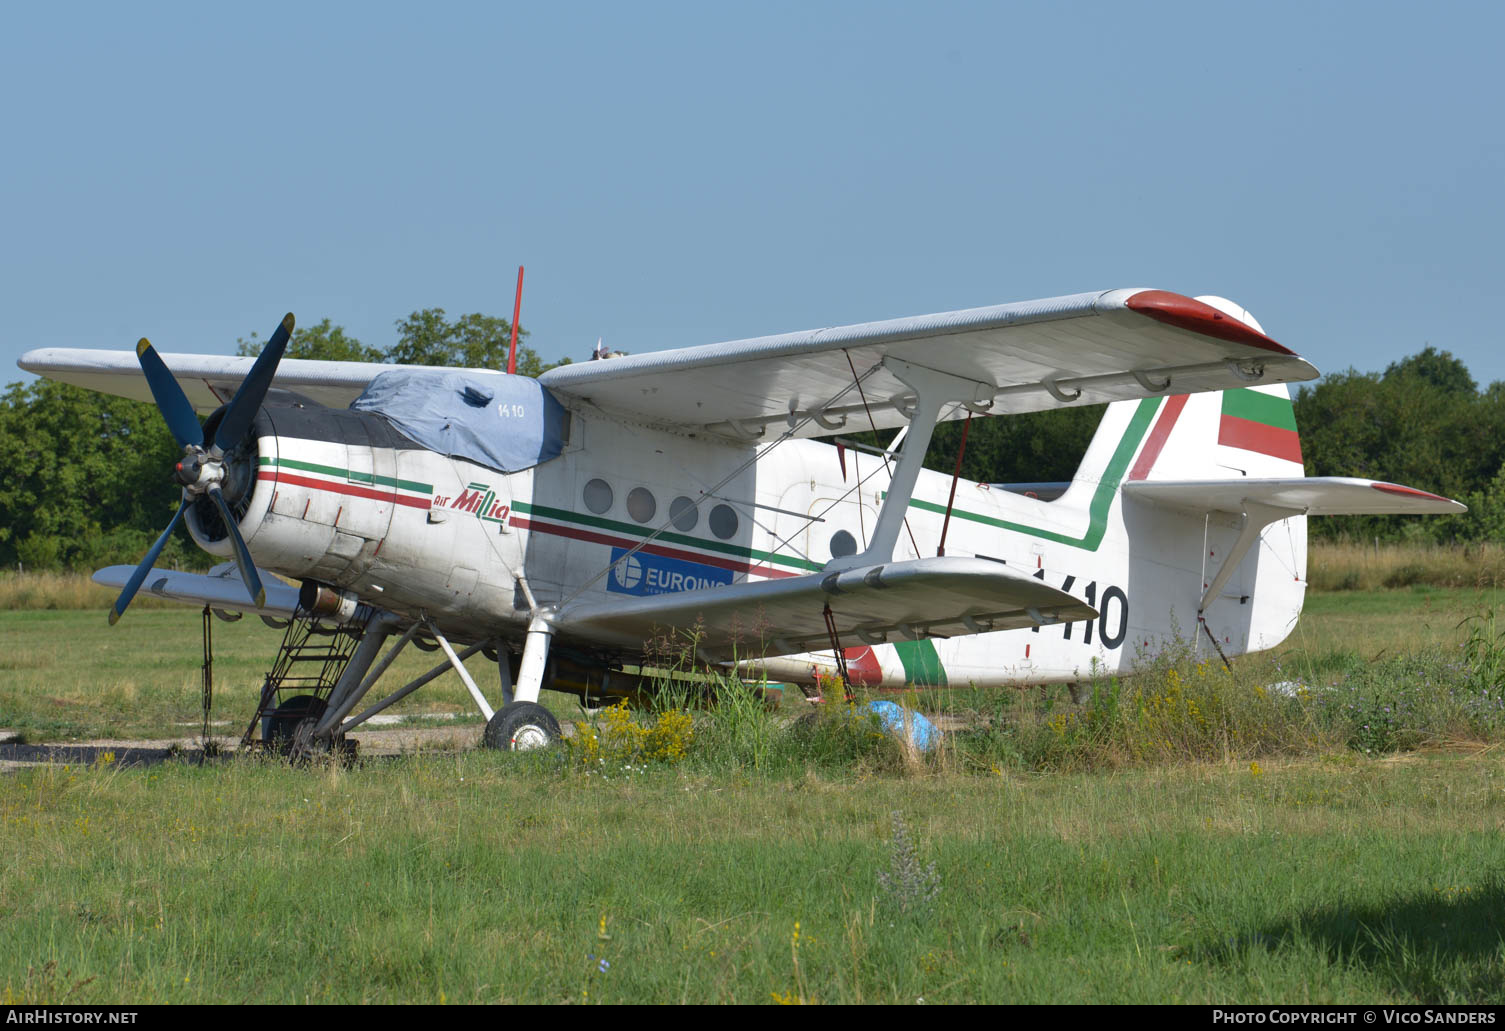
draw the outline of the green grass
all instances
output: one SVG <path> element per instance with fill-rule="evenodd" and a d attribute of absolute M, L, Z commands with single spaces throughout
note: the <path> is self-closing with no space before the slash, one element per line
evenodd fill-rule
<path fill-rule="evenodd" d="M 92 738 L 164 738 L 196 735 L 202 724 L 202 656 L 200 613 L 182 608 L 136 610 L 134 606 L 117 627 L 109 627 L 101 610 L 0 610 L 0 727 L 19 730 L 32 742 Z M 282 631 L 269 628 L 253 616 L 231 623 L 214 621 L 214 718 L 231 721 L 219 732 L 240 735 L 255 708 L 261 685 L 282 640 Z M 474 704 L 459 678 L 448 674 L 388 710 L 393 713 L 448 712 L 468 717 L 476 714 Z M 443 660 L 442 652 L 425 652 L 409 645 L 381 683 L 394 688 Z M 466 666 L 489 697 L 496 695 L 497 668 L 478 653 Z"/>
<path fill-rule="evenodd" d="M 1505 1002 L 1505 769 L 1497 690 L 1505 664 L 1504 628 L 1479 618 L 1499 597 L 1476 589 L 1414 589 L 1312 595 L 1299 630 L 1274 654 L 1236 660 L 1234 675 L 1191 657 L 1162 659 L 1133 678 L 1104 678 L 1088 706 L 1071 704 L 1062 690 L 951 691 L 908 698 L 970 718 L 938 755 L 921 761 L 834 705 L 813 725 L 788 726 L 759 702 L 740 692 L 671 726 L 656 712 L 598 717 L 599 750 L 579 744 L 525 757 L 462 751 L 299 770 L 247 757 L 214 763 L 35 767 L 0 777 L 0 991 L 6 1002 L 775 1002 Z M 42 738 L 193 736 L 200 720 L 198 613 L 135 608 L 113 632 L 99 611 L 0 611 L 0 723 Z M 251 619 L 216 626 L 216 712 L 243 725 L 280 635 Z M 408 701 L 406 711 L 473 711 L 459 680 L 447 676 Z M 893 832 L 898 811 L 914 848 L 907 879 Z M 426 669 L 438 656 L 409 651 L 394 675 Z M 471 670 L 488 690 L 495 672 L 477 657 Z M 1294 698 L 1265 688 L 1282 680 L 1303 685 Z M 924 901 L 932 862 L 939 895 Z"/>
<path fill-rule="evenodd" d="M 0 884 L 0 989 L 7 1001 L 134 1002 L 773 1002 L 776 998 L 826 1002 L 1502 1002 L 1505 770 L 1494 756 L 1151 769 L 1113 776 L 758 777 L 657 768 L 609 779 L 587 777 L 549 758 L 470 754 L 374 762 L 350 771 L 307 772 L 242 760 L 215 767 L 43 768 L 13 776 L 0 801 L 6 869 Z M 894 861 L 891 811 L 904 813 L 920 863 L 935 863 L 938 899 L 904 913 L 879 881 Z"/>

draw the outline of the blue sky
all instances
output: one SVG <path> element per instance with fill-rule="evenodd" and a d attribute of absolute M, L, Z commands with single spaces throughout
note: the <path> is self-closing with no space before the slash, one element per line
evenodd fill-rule
<path fill-rule="evenodd" d="M 542 356 L 585 358 L 597 340 L 634 352 L 1124 285 L 1227 295 L 1251 308 L 1270 334 L 1326 370 L 1379 368 L 1430 343 L 1462 356 L 1481 383 L 1505 377 L 1497 314 L 1505 230 L 1505 95 L 1497 52 L 1505 20 L 1504 4 L 990 4 L 766 3 L 504 4 L 10 5 L 0 35 L 3 355 L 6 368 L 32 346 L 127 348 L 145 334 L 163 351 L 233 352 L 237 337 L 268 334 L 286 309 L 306 324 L 328 317 L 371 345 L 390 344 L 395 320 L 423 306 L 510 316 L 517 264 L 527 264 L 522 322 Z"/>

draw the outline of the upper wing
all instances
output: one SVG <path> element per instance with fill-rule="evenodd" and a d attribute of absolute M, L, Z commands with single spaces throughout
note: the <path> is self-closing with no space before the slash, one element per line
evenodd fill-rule
<path fill-rule="evenodd" d="M 830 637 L 824 614 L 828 604 L 838 636 L 874 643 L 888 637 L 942 637 L 1093 618 L 1097 612 L 1079 599 L 991 560 L 954 557 L 922 559 L 655 596 L 590 601 L 567 606 L 555 618 L 556 632 L 563 637 L 634 649 L 669 629 L 696 634 L 699 654 L 712 661 L 829 649 Z"/>
<path fill-rule="evenodd" d="M 1198 300 L 1157 290 L 1113 290 L 678 349 L 558 367 L 539 378 L 554 394 L 660 427 L 743 438 L 760 436 L 769 424 L 801 423 L 795 435 L 813 437 L 838 431 L 850 420 L 853 430 L 902 426 L 911 390 L 881 363 L 890 357 L 970 381 L 974 410 L 998 414 L 1038 410 L 1071 400 L 1084 404 L 1316 378 L 1313 366 L 1243 321 Z M 152 398 L 134 352 L 47 348 L 30 351 L 17 363 L 27 371 L 79 386 L 146 401 Z M 270 396 L 347 407 L 388 364 L 286 359 L 278 367 Z M 251 357 L 163 354 L 162 358 L 196 408 L 210 411 L 229 399 L 254 363 Z M 965 412 L 958 404 L 942 418 L 960 418 Z M 462 370 L 479 376 L 504 375 L 492 370 Z"/>
<path fill-rule="evenodd" d="M 17 363 L 23 370 L 92 390 L 149 402 L 153 399 L 134 351 L 105 351 L 82 349 L 45 348 L 28 351 Z M 278 366 L 269 399 L 308 401 L 332 408 L 344 408 L 354 401 L 377 375 L 395 368 L 389 364 L 284 358 Z M 256 360 L 252 357 L 182 354 L 160 354 L 195 408 L 207 413 L 230 400 Z M 495 370 L 475 369 L 460 370 L 434 369 L 441 372 L 461 371 L 481 376 L 504 376 Z"/>
<path fill-rule="evenodd" d="M 1196 513 L 1219 511 L 1237 514 L 1251 501 L 1312 516 L 1360 514 L 1453 514 L 1467 511 L 1463 504 L 1425 491 L 1380 481 L 1338 477 L 1301 477 L 1293 478 L 1244 478 L 1202 481 L 1130 481 L 1123 486 L 1125 495 Z"/>
<path fill-rule="evenodd" d="M 1315 368 L 1251 326 L 1199 300 L 1156 290 L 1114 290 L 679 349 L 558 367 L 539 378 L 554 393 L 653 425 L 746 438 L 758 436 L 769 424 L 793 424 L 811 414 L 796 436 L 828 435 L 849 420 L 853 429 L 887 428 L 904 424 L 903 397 L 913 392 L 879 363 L 890 357 L 969 380 L 976 384 L 975 409 L 993 414 L 1039 410 L 1073 399 L 1083 404 L 1315 378 Z M 948 417 L 965 415 L 958 405 Z"/>

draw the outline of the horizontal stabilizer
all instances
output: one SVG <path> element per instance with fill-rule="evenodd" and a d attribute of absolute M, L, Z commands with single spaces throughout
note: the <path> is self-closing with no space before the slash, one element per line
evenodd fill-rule
<path fill-rule="evenodd" d="M 743 659 L 831 648 L 824 612 L 827 604 L 843 646 L 892 640 L 950 636 L 1095 618 L 1095 610 L 1079 599 L 993 560 L 943 556 L 677 593 L 587 601 L 564 607 L 553 622 L 560 636 L 636 650 L 672 630 L 680 642 L 697 633 L 700 657 L 711 660 Z"/>
<path fill-rule="evenodd" d="M 1246 478 L 1187 481 L 1129 481 L 1122 489 L 1126 496 L 1193 513 L 1222 512 L 1240 514 L 1249 502 L 1311 516 L 1367 514 L 1456 514 L 1467 510 L 1461 503 L 1414 488 L 1379 481 L 1340 477 L 1299 477 L 1291 478 Z"/>
<path fill-rule="evenodd" d="M 259 609 L 251 598 L 233 563 L 226 563 L 207 574 L 200 574 L 152 568 L 141 588 L 141 593 L 193 606 L 208 605 L 215 609 L 253 613 L 289 619 L 297 608 L 299 589 L 285 583 L 266 570 L 259 570 L 266 593 L 265 604 Z M 118 565 L 97 570 L 92 577 L 95 583 L 115 588 L 122 588 L 135 570 L 134 566 Z"/>

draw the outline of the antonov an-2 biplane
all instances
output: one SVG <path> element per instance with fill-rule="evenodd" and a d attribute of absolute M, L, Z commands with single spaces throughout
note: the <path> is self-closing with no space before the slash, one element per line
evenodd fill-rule
<path fill-rule="evenodd" d="M 282 359 L 294 320 L 288 315 L 258 358 L 159 354 L 143 339 L 136 351 L 32 350 L 18 364 L 45 377 L 157 404 L 184 453 L 172 472 L 184 490 L 179 511 L 139 566 L 101 569 L 95 580 L 121 588 L 112 623 L 139 590 L 220 611 L 292 621 L 252 725 L 306 753 L 337 746 L 351 729 L 446 670 L 446 665 L 354 712 L 405 644 L 439 645 L 487 719 L 486 744 L 516 750 L 553 741 L 560 729 L 538 698 L 545 687 L 607 696 L 634 686 L 647 642 L 671 628 L 693 628 L 698 660 L 785 682 L 809 683 L 840 670 L 863 686 L 1070 683 L 1092 671 L 1120 671 L 1179 632 L 1228 656 L 1274 647 L 1291 631 L 1305 596 L 1307 514 L 1454 512 L 1463 506 L 1424 491 L 1371 480 L 1305 477 L 1287 384 L 1318 375 L 1233 302 L 1146 289 L 1120 289 L 628 356 L 555 368 L 535 380 L 499 372 Z M 936 422 L 1111 401 L 1072 482 L 990 486 L 921 468 Z M 207 576 L 152 568 L 180 519 L 200 547 L 229 561 Z M 316 634 L 335 635 L 325 681 L 292 697 L 282 673 Z M 500 708 L 494 711 L 462 661 L 481 649 L 498 659 Z M 899 428 L 903 446 L 864 449 L 841 434 Z"/>

